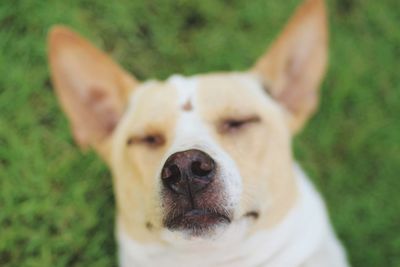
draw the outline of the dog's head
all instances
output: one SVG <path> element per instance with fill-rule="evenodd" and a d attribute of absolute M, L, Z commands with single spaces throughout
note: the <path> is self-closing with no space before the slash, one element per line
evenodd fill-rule
<path fill-rule="evenodd" d="M 247 221 L 252 227 L 273 225 L 279 222 L 296 201 L 297 191 L 292 169 L 291 138 L 304 124 L 316 107 L 318 98 L 318 88 L 325 69 L 327 42 L 325 10 L 323 0 L 307 0 L 297 11 L 283 33 L 251 70 L 244 72 L 206 74 L 189 77 L 173 76 L 165 81 L 154 81 L 140 82 L 123 70 L 108 57 L 77 35 L 64 27 L 54 27 L 49 36 L 49 54 L 53 81 L 61 104 L 70 121 L 74 137 L 80 147 L 93 147 L 110 166 L 114 179 L 119 222 L 130 235 L 137 239 L 154 239 L 166 230 L 192 236 L 209 236 L 240 221 Z"/>

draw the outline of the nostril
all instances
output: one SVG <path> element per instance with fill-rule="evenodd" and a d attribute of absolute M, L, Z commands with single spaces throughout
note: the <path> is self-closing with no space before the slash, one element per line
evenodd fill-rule
<path fill-rule="evenodd" d="M 214 167 L 212 162 L 210 161 L 208 162 L 204 161 L 202 162 L 198 161 L 194 161 L 191 165 L 191 170 L 194 175 L 201 177 L 208 176 L 206 175 L 210 174 Z"/>
<path fill-rule="evenodd" d="M 179 182 L 181 177 L 181 173 L 177 165 L 173 164 L 163 169 L 162 174 L 162 179 L 163 181 L 171 186 Z"/>

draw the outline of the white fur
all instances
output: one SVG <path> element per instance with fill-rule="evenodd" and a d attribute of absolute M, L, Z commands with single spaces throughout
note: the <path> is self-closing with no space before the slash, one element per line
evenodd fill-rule
<path fill-rule="evenodd" d="M 246 233 L 248 219 L 241 219 L 232 223 L 228 230 L 223 233 L 215 240 L 197 240 L 177 239 L 171 240 L 167 239 L 163 242 L 151 244 L 141 244 L 129 238 L 122 228 L 117 229 L 117 237 L 120 249 L 120 263 L 122 267 L 141 266 L 186 266 L 190 267 L 209 266 L 250 267 L 254 266 L 275 267 L 298 267 L 302 266 L 309 267 L 343 267 L 348 266 L 345 259 L 345 255 L 329 224 L 325 207 L 319 195 L 299 168 L 295 166 L 295 173 L 300 193 L 299 200 L 280 225 L 270 230 L 261 230 L 249 236 Z"/>
<path fill-rule="evenodd" d="M 260 230 L 250 235 L 248 231 L 251 219 L 242 217 L 233 221 L 227 228 L 221 229 L 211 239 L 191 237 L 183 233 L 164 230 L 159 243 L 143 244 L 130 238 L 120 224 L 116 234 L 119 244 L 120 267 L 143 266 L 186 266 L 190 267 L 205 266 L 210 267 L 214 266 L 245 267 L 261 266 L 266 267 L 341 267 L 347 266 L 344 253 L 331 228 L 323 201 L 298 166 L 294 166 L 294 171 L 299 190 L 299 197 L 295 205 L 283 221 L 277 226 L 269 230 Z M 239 203 L 242 189 L 241 178 L 234 161 L 230 157 L 213 139 L 208 126 L 201 120 L 196 107 L 197 77 L 185 78 L 175 75 L 167 81 L 177 89 L 179 98 L 178 102 L 180 113 L 176 129 L 175 138 L 170 148 L 167 152 L 164 160 L 173 153 L 187 149 L 198 148 L 210 154 L 222 168 L 221 178 L 225 186 L 225 192 L 222 192 L 229 201 L 229 206 L 234 207 Z M 237 81 L 243 83 L 248 87 L 257 87 L 257 90 L 252 90 L 270 104 L 275 103 L 264 97 L 259 85 L 248 79 L 241 79 Z M 188 101 L 192 103 L 192 111 L 186 111 L 180 107 Z"/>
<path fill-rule="evenodd" d="M 217 163 L 221 172 L 219 177 L 224 185 L 225 192 L 221 192 L 228 201 L 228 206 L 224 208 L 230 208 L 235 207 L 239 203 L 242 189 L 241 178 L 238 170 L 234 162 L 224 150 L 215 142 L 210 133 L 209 127 L 203 122 L 198 113 L 197 104 L 197 95 L 198 85 L 196 76 L 190 78 L 174 75 L 168 81 L 177 89 L 179 97 L 178 105 L 181 111 L 175 131 L 175 138 L 170 148 L 166 154 L 165 159 L 170 155 L 176 152 L 196 148 L 208 153 Z M 185 111 L 181 109 L 181 105 L 185 104 L 189 100 L 192 104 L 192 111 Z"/>
<path fill-rule="evenodd" d="M 188 78 L 178 75 L 172 75 L 168 80 L 167 82 L 171 84 L 175 87 L 178 92 L 179 98 L 178 104 L 181 106 L 185 104 L 188 101 L 192 102 L 195 101 L 195 95 L 197 87 L 197 79 L 194 77 Z"/>

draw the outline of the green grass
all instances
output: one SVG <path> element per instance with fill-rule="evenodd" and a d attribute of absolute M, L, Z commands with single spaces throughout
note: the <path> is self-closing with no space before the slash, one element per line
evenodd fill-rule
<path fill-rule="evenodd" d="M 64 1 L 1 1 L 0 9 L 0 266 L 116 266 L 116 250 L 113 234 L 114 205 L 110 173 L 93 152 L 85 155 L 79 152 L 71 137 L 66 120 L 59 108 L 50 85 L 46 56 L 46 33 L 51 25 L 61 23 L 71 26 L 108 52 L 125 67 L 141 79 L 164 78 L 173 73 L 191 74 L 216 70 L 244 69 L 251 65 L 279 31 L 299 1 L 236 0 L 168 1 L 142 1 L 122 0 L 117 2 L 86 0 Z M 311 121 L 306 129 L 295 141 L 295 151 L 300 161 L 325 196 L 335 228 L 347 247 L 352 265 L 361 267 L 400 266 L 400 74 L 400 2 L 396 0 L 329 0 L 331 29 L 330 68 L 323 87 L 320 111 Z"/>

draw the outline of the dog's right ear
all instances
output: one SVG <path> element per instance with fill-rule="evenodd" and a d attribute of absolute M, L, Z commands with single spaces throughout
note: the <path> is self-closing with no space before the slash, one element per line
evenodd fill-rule
<path fill-rule="evenodd" d="M 109 57 L 78 35 L 67 28 L 62 26 L 55 26 L 50 31 L 48 37 L 49 59 L 53 84 L 63 109 L 69 119 L 74 137 L 81 148 L 93 147 L 103 158 L 107 158 L 107 142 L 122 115 L 128 100 L 128 96 L 133 88 L 138 84 L 137 80 L 112 61 Z"/>
<path fill-rule="evenodd" d="M 262 80 L 268 89 L 268 93 L 278 101 L 288 112 L 289 116 L 289 126 L 294 134 L 299 131 L 314 112 L 317 106 L 319 97 L 319 87 L 325 72 L 327 60 L 328 37 L 327 26 L 327 15 L 324 0 L 304 0 L 295 13 L 281 34 L 264 55 L 260 58 L 252 69 Z"/>

